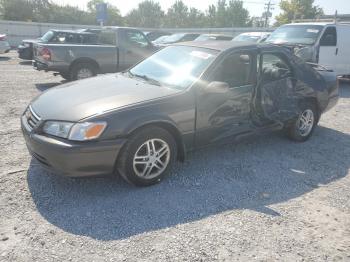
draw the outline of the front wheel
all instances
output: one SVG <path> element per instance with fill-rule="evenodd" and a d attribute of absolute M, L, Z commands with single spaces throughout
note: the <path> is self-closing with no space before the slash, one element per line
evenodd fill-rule
<path fill-rule="evenodd" d="M 161 181 L 169 171 L 176 158 L 177 152 L 176 142 L 171 134 L 163 128 L 155 127 L 148 127 L 137 132 L 133 135 L 124 147 L 117 163 L 117 169 L 120 175 L 128 182 L 137 186 L 149 186 L 157 183 Z"/>
<path fill-rule="evenodd" d="M 299 115 L 295 121 L 290 124 L 287 128 L 287 131 L 289 138 L 295 141 L 300 142 L 305 142 L 311 137 L 318 122 L 319 116 L 316 109 L 315 105 L 311 103 L 307 104 L 306 104 L 301 107 L 301 111 Z"/>

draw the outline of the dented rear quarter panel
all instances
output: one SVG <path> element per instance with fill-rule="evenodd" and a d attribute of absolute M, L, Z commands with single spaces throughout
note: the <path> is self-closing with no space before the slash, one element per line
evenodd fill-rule
<path fill-rule="evenodd" d="M 291 62 L 295 64 L 294 65 L 297 79 L 296 89 L 295 87 L 296 94 L 301 100 L 310 99 L 315 99 L 320 113 L 322 113 L 328 108 L 330 103 L 334 103 L 334 100 L 338 100 L 338 86 L 336 74 L 333 72 L 323 71 L 319 71 L 306 64 L 297 57 L 293 57 Z"/>

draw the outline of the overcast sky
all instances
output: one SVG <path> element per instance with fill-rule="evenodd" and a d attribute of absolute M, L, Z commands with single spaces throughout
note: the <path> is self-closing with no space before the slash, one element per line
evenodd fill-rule
<path fill-rule="evenodd" d="M 334 14 L 337 9 L 339 13 L 345 13 L 350 14 L 350 0 L 315 0 L 315 3 L 323 8 L 326 14 Z M 269 0 L 243 0 L 245 8 L 249 10 L 251 16 L 259 16 L 263 13 L 264 4 Z M 127 1 L 123 0 L 108 0 L 106 1 L 118 7 L 122 14 L 123 15 L 127 14 L 133 8 L 137 7 L 138 3 L 142 2 L 144 0 L 131 0 Z M 203 11 L 205 11 L 210 4 L 216 4 L 217 0 L 182 0 L 186 5 L 197 8 Z M 68 4 L 78 6 L 82 9 L 86 10 L 86 5 L 89 0 L 52 0 L 59 4 Z M 167 10 L 176 0 L 155 0 L 155 2 L 159 2 L 163 10 Z M 275 3 L 273 14 L 275 16 L 281 11 L 278 7 L 279 0 L 271 0 L 271 3 Z"/>

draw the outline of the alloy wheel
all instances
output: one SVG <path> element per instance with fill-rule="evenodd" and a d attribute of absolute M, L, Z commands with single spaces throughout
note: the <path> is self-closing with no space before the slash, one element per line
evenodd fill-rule
<path fill-rule="evenodd" d="M 170 159 L 170 148 L 168 144 L 164 140 L 160 139 L 150 139 L 145 142 L 139 147 L 134 156 L 133 161 L 133 169 L 136 175 L 144 179 L 152 179 L 162 174 L 167 167 L 169 163 Z"/>
<path fill-rule="evenodd" d="M 297 127 L 300 135 L 304 137 L 308 136 L 312 130 L 312 127 L 313 129 L 315 119 L 313 111 L 310 109 L 308 109 L 304 111 L 300 116 L 297 123 Z"/>
<path fill-rule="evenodd" d="M 80 80 L 78 79 L 83 79 L 88 78 L 93 76 L 93 74 L 90 69 L 86 68 L 81 68 L 77 73 L 77 79 Z"/>

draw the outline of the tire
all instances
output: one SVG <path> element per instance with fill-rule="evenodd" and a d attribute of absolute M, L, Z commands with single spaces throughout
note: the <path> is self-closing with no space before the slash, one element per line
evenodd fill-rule
<path fill-rule="evenodd" d="M 74 80 L 78 80 L 94 76 L 97 74 L 95 66 L 89 63 L 78 63 L 74 65 L 70 71 L 70 79 L 74 81 Z M 84 74 L 85 72 L 85 76 L 83 76 Z"/>
<path fill-rule="evenodd" d="M 162 128 L 156 127 L 147 127 L 134 134 L 123 148 L 120 156 L 117 162 L 117 172 L 128 182 L 136 186 L 150 186 L 160 182 L 169 172 L 173 163 L 175 162 L 177 155 L 177 148 L 175 139 L 169 132 Z M 152 155 L 147 149 L 152 148 L 151 141 L 153 141 L 155 152 L 159 151 L 160 155 L 160 159 L 156 161 L 157 153 Z M 165 150 L 169 152 L 169 154 L 164 154 Z M 145 158 L 141 157 L 135 157 L 138 156 L 146 156 Z M 134 160 L 140 161 L 137 164 Z M 163 151 L 158 150 L 163 147 Z M 159 164 L 164 162 L 164 165 Z M 150 147 L 146 148 L 148 144 Z"/>
<path fill-rule="evenodd" d="M 301 106 L 301 112 L 297 118 L 287 127 L 287 134 L 290 139 L 297 142 L 304 142 L 310 139 L 310 138 L 313 134 L 314 130 L 318 123 L 319 119 L 319 115 L 315 105 L 316 104 L 308 102 L 310 103 L 303 103 Z M 308 120 L 309 125 L 302 124 L 304 123 L 307 118 Z"/>

